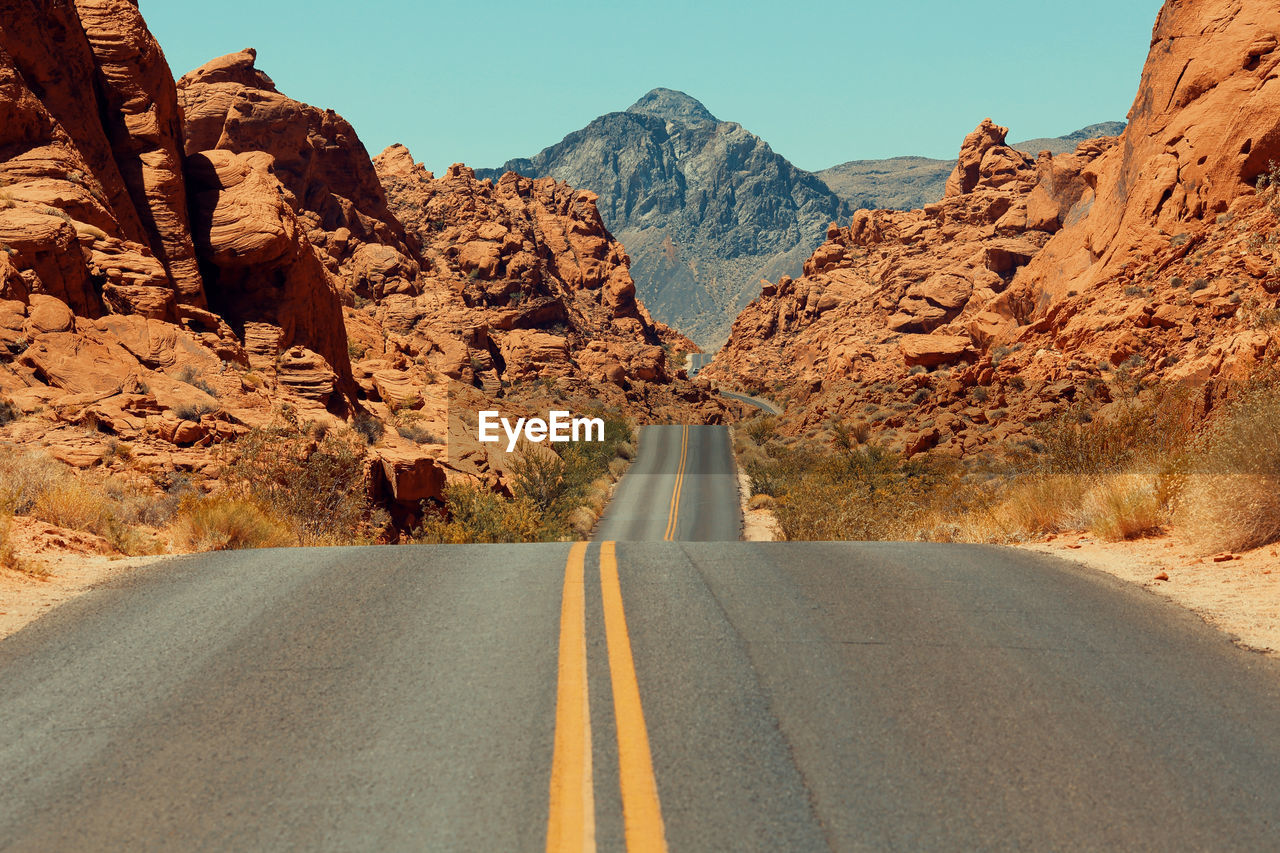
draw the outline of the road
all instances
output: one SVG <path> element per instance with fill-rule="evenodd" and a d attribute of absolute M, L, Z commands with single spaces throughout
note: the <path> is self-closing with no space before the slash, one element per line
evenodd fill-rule
<path fill-rule="evenodd" d="M 714 356 L 714 353 L 691 353 L 688 355 L 687 370 L 690 378 L 696 377 L 697 373 L 703 368 L 710 364 Z"/>
<path fill-rule="evenodd" d="M 691 428 L 644 436 L 633 476 L 655 478 L 647 488 L 658 510 L 615 520 L 648 540 L 574 544 L 255 551 L 180 558 L 132 574 L 67 604 L 0 644 L 0 838 L 2 850 L 643 850 L 1118 849 L 1274 849 L 1280 815 L 1280 673 L 1274 661 L 1238 649 L 1195 617 L 1131 586 L 1047 557 L 991 547 L 922 544 L 663 541 L 678 476 L 651 459 L 685 447 L 684 495 L 697 493 L 701 452 L 716 454 L 717 440 Z M 693 535 L 693 517 L 677 511 L 676 537 Z"/>
<path fill-rule="evenodd" d="M 740 537 L 742 521 L 736 472 L 727 428 L 711 426 L 648 426 L 641 431 L 637 458 L 621 482 L 596 531 L 594 540 L 645 541 L 735 541 Z"/>

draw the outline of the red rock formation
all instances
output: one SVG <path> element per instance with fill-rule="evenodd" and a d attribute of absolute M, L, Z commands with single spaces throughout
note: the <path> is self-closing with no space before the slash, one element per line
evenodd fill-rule
<path fill-rule="evenodd" d="M 0 395 L 31 416 L 5 429 L 4 440 L 45 441 L 74 465 L 98 464 L 104 441 L 71 427 L 86 427 L 133 442 L 135 455 L 189 471 L 216 470 L 209 448 L 270 420 L 284 404 L 330 426 L 371 413 L 391 426 L 370 450 L 370 488 L 408 522 L 422 499 L 439 498 L 446 478 L 464 477 L 503 488 L 503 462 L 445 423 L 461 388 L 480 396 L 470 403 L 529 413 L 567 395 L 584 405 L 618 406 L 643 417 L 720 419 L 725 407 L 673 373 L 663 345 L 694 347 L 652 320 L 635 299 L 625 254 L 604 228 L 592 197 L 563 185 L 508 176 L 496 187 L 459 168 L 442 182 L 421 175 L 406 153 L 388 174 L 399 175 L 408 198 L 421 193 L 441 225 L 416 216 L 411 234 L 390 210 L 382 183 L 355 131 L 335 113 L 290 100 L 256 67 L 252 50 L 215 60 L 174 84 L 163 55 L 131 0 L 0 0 Z M 350 353 L 364 355 L 353 372 Z"/>
<path fill-rule="evenodd" d="M 76 7 L 102 82 L 102 105 L 107 135 L 141 223 L 144 237 L 173 279 L 179 304 L 202 308 L 207 305 L 190 232 L 182 159 L 182 119 L 172 74 L 159 46 L 146 27 L 136 3 L 129 0 L 76 0 Z"/>
<path fill-rule="evenodd" d="M 216 149 L 240 153 L 259 151 L 272 155 L 274 173 L 290 195 L 290 203 L 305 222 L 307 234 L 332 272 L 350 277 L 353 269 L 369 263 L 359 250 L 368 243 L 377 247 L 373 254 L 384 259 L 393 251 L 402 256 L 395 260 L 411 281 L 415 274 L 416 250 L 406 241 L 403 227 L 388 209 L 385 195 L 365 148 L 352 126 L 332 110 L 323 110 L 291 99 L 279 92 L 272 80 L 255 66 L 256 51 L 249 49 L 213 60 L 178 81 L 179 99 L 186 113 L 185 150 L 188 155 Z"/>
<path fill-rule="evenodd" d="M 572 376 L 624 385 L 637 381 L 667 383 L 673 378 L 661 345 L 693 351 L 693 344 L 655 323 L 636 298 L 626 253 L 608 232 L 596 208 L 594 195 L 548 179 L 531 180 L 509 172 L 497 182 L 476 180 L 472 171 L 458 163 L 439 179 L 417 164 L 404 146 L 392 146 L 374 160 L 394 207 L 423 247 L 422 297 L 384 298 L 381 310 L 402 333 L 415 329 L 437 341 L 441 329 L 453 329 L 453 337 L 469 343 L 465 349 L 439 353 L 438 370 L 454 378 L 474 379 L 477 366 L 482 377 L 492 368 L 501 380 Z"/>
<path fill-rule="evenodd" d="M 1276 192 L 1257 193 L 1257 180 L 1280 155 L 1280 86 L 1276 86 L 1280 10 L 1265 0 L 1171 2 L 1160 13 L 1128 129 L 1120 140 L 1086 141 L 1070 156 L 1042 157 L 1034 164 L 1003 146 L 1004 130 L 986 121 L 966 139 L 943 202 L 912 213 L 859 212 L 848 229 L 834 227 L 800 279 L 769 285 L 739 318 L 730 342 L 704 374 L 757 390 L 792 389 L 791 429 L 815 426 L 832 416 L 865 420 L 909 453 L 931 448 L 952 454 L 1024 435 L 1028 426 L 1083 398 L 1104 405 L 1122 384 L 1207 383 L 1239 377 L 1280 353 L 1280 338 L 1273 330 L 1280 280 L 1275 258 Z M 952 365 L 920 372 L 928 364 Z"/>

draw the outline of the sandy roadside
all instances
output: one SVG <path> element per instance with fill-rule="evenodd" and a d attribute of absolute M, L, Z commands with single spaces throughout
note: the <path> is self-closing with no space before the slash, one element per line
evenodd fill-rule
<path fill-rule="evenodd" d="M 32 519 L 18 518 L 14 533 L 19 557 L 36 571 L 26 572 L 0 569 L 0 639 L 10 636 L 59 605 L 96 586 L 141 567 L 165 559 L 168 555 L 129 557 L 110 554 L 111 548 L 98 537 L 57 528 Z"/>
<path fill-rule="evenodd" d="M 1170 536 L 1127 542 L 1102 542 L 1084 534 L 1071 534 L 1021 547 L 1071 560 L 1136 584 L 1194 612 L 1231 637 L 1239 646 L 1271 655 L 1280 655 L 1280 548 L 1271 545 L 1244 554 L 1200 556 L 1186 542 Z"/>

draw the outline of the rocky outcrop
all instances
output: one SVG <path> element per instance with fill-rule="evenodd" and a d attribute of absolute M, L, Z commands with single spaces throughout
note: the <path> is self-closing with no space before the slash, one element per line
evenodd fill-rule
<path fill-rule="evenodd" d="M 393 205 L 424 249 L 423 295 L 411 301 L 393 301 L 403 331 L 437 334 L 452 327 L 456 338 L 476 343 L 465 352 L 465 361 L 440 364 L 440 370 L 457 378 L 471 377 L 470 360 L 494 367 L 496 379 L 575 372 L 572 354 L 585 349 L 591 341 L 635 348 L 667 345 L 692 350 L 692 345 L 655 323 L 637 297 L 625 251 L 604 226 L 593 194 L 547 178 L 535 180 L 508 172 L 497 181 L 476 179 L 472 170 L 458 164 L 439 179 L 415 162 L 404 146 L 393 146 L 374 160 Z M 672 374 L 664 368 L 644 381 L 670 381 Z M 441 294 L 454 295 L 455 301 L 441 301 Z"/>
<path fill-rule="evenodd" d="M 749 388 L 761 389 L 761 375 L 792 389 L 791 428 L 813 427 L 834 416 L 861 420 L 905 451 L 965 452 L 985 444 L 1027 438 L 1029 426 L 1081 401 L 1099 406 L 1162 383 L 1191 383 L 1211 406 L 1218 383 L 1241 379 L 1280 354 L 1274 317 L 1280 310 L 1280 275 L 1275 246 L 1280 197 L 1270 183 L 1269 163 L 1280 160 L 1279 10 L 1262 0 L 1167 2 L 1156 23 L 1150 52 L 1123 137 L 1082 142 L 1072 155 L 1041 155 L 1035 162 L 1003 145 L 1003 129 L 985 122 L 966 140 L 942 201 L 910 213 L 860 212 L 808 261 L 804 278 L 769 285 L 736 322 L 733 336 L 707 373 Z M 967 359 L 945 357 L 965 337 L 972 345 Z"/>
<path fill-rule="evenodd" d="M 956 166 L 956 161 L 906 156 L 875 160 L 854 160 L 815 173 L 853 210 L 866 209 L 908 210 L 921 208 L 943 199 L 947 181 Z M 1125 122 L 1105 122 L 1089 126 L 1059 137 L 1041 138 L 1009 143 L 1011 147 L 1035 158 L 1044 150 L 1054 155 L 1073 153 L 1081 142 L 1102 137 L 1118 136 L 1125 130 Z"/>
<path fill-rule="evenodd" d="M 256 51 L 249 49 L 213 60 L 178 80 L 178 96 L 186 115 L 184 147 L 188 156 L 215 149 L 237 153 L 264 152 L 272 156 L 272 169 L 305 226 L 305 233 L 333 272 L 353 278 L 361 262 L 356 256 L 364 245 L 375 245 L 382 254 L 394 251 L 402 255 L 397 261 L 412 280 L 417 253 L 405 238 L 404 228 L 388 209 L 385 195 L 365 148 L 353 127 L 336 113 L 299 102 L 280 93 L 271 79 L 256 67 Z"/>
<path fill-rule="evenodd" d="M 1 296 L 20 298 L 29 292 L 55 295 L 84 317 L 124 311 L 176 320 L 180 306 L 201 309 L 205 302 L 189 231 L 178 157 L 178 110 L 167 65 L 132 4 L 98 0 L 83 0 L 75 4 L 4 2 L 0 39 L 0 164 L 0 235 L 23 281 L 7 285 Z"/>
<path fill-rule="evenodd" d="M 148 30 L 135 2 L 128 0 L 77 0 L 76 7 L 102 82 L 102 102 L 106 131 L 148 243 L 173 280 L 179 304 L 202 308 L 207 305 L 190 232 L 182 159 L 183 125 L 172 74 L 157 42 Z"/>
<path fill-rule="evenodd" d="M 736 320 L 730 340 L 701 375 L 769 396 L 798 395 L 789 412 L 797 429 L 819 424 L 832 415 L 870 422 L 906 447 L 929 448 L 946 440 L 923 441 L 900 410 L 929 406 L 941 375 L 966 374 L 979 361 L 1008 314 L 1035 310 L 1006 298 L 1011 284 L 1051 239 L 1051 233 L 1092 200 L 1084 175 L 1099 156 L 1116 145 L 1116 139 L 1083 142 L 1074 154 L 1034 160 L 1006 144 L 1007 130 L 987 119 L 965 138 L 942 200 L 915 211 L 857 211 L 847 227 L 831 226 L 825 243 L 805 262 L 803 276 L 765 284 L 760 295 Z"/>
<path fill-rule="evenodd" d="M 284 387 L 325 405 L 332 404 L 335 390 L 353 399 L 357 391 L 352 375 L 339 290 L 305 236 L 303 228 L 271 169 L 271 158 L 264 151 L 237 155 L 225 150 L 211 150 L 188 158 L 193 213 L 200 249 L 207 270 L 213 306 L 245 343 L 248 364 L 255 370 L 278 375 Z M 310 352 L 324 364 L 308 363 L 306 372 L 326 374 L 331 378 L 321 383 L 289 381 L 298 372 L 297 358 L 285 358 L 297 348 Z"/>
<path fill-rule="evenodd" d="M 844 212 L 841 201 L 817 177 L 794 166 L 737 123 L 719 121 L 702 104 L 684 93 L 656 88 L 624 112 L 607 114 L 531 158 L 511 160 L 501 169 L 477 172 L 496 180 L 507 170 L 534 177 L 550 177 L 596 193 L 602 219 L 629 251 L 639 296 L 659 320 L 688 332 L 701 346 L 722 341 L 735 312 L 749 300 L 753 281 L 786 273 L 795 274 L 829 222 Z"/>

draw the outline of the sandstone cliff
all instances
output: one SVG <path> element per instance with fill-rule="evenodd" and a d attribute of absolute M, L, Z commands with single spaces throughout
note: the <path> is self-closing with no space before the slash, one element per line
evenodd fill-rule
<path fill-rule="evenodd" d="M 77 467 L 101 465 L 112 442 L 128 442 L 135 464 L 147 470 L 218 475 L 219 445 L 273 420 L 284 406 L 330 428 L 377 418 L 388 426 L 369 432 L 369 488 L 404 522 L 451 477 L 503 486 L 502 464 L 445 426 L 451 403 L 465 390 L 470 404 L 523 410 L 568 395 L 594 405 L 614 405 L 639 418 L 721 419 L 726 409 L 667 364 L 668 350 L 693 346 L 651 319 L 635 297 L 625 254 L 603 226 L 591 196 L 561 185 L 509 176 L 496 187 L 461 172 L 421 190 L 447 227 L 412 218 L 410 231 L 391 210 L 381 179 L 354 129 L 337 115 L 280 94 L 250 49 L 214 60 L 176 82 L 134 3 L 123 0 L 0 2 L 0 403 L 27 416 L 1 427 L 0 441 L 39 445 Z"/>
<path fill-rule="evenodd" d="M 1167 3 L 1155 26 L 1150 54 L 1124 136 L 1081 143 L 1074 154 L 1032 159 L 1004 144 L 1005 131 L 986 121 L 966 139 L 942 201 L 908 213 L 859 212 L 848 227 L 832 229 L 800 279 L 770 283 L 735 323 L 733 335 L 705 375 L 764 392 L 795 388 L 791 427 L 814 426 L 833 416 L 863 421 L 910 453 L 935 447 L 954 454 L 991 442 L 1027 437 L 1028 426 L 1081 399 L 1103 404 L 1133 382 L 1144 388 L 1165 381 L 1187 381 L 1211 390 L 1218 379 L 1239 378 L 1278 353 L 1275 206 L 1256 189 L 1272 160 L 1280 160 L 1279 13 L 1271 3 L 1203 1 Z"/>

